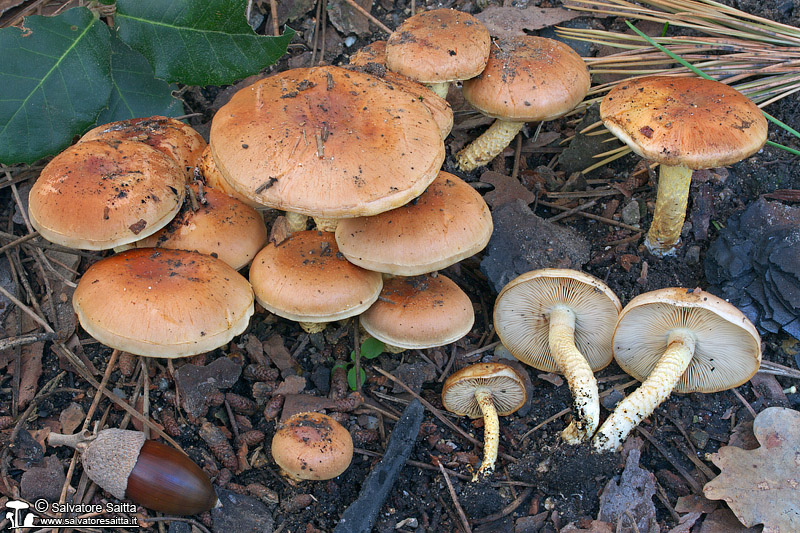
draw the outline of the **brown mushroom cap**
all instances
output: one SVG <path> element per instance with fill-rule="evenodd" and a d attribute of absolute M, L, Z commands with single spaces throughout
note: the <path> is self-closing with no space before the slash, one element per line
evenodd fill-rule
<path fill-rule="evenodd" d="M 135 243 L 137 248 L 147 248 L 151 247 L 190 250 L 217 257 L 238 270 L 250 263 L 255 256 L 266 244 L 268 235 L 263 216 L 252 207 L 213 188 L 204 187 L 203 194 L 204 204 L 198 198 L 198 210 L 193 210 L 192 202 L 186 201 L 176 217 L 164 228 L 158 232 Z M 195 183 L 193 187 L 195 194 L 199 194 L 199 188 Z"/>
<path fill-rule="evenodd" d="M 389 69 L 423 83 L 438 83 L 469 79 L 480 74 L 486 65 L 491 41 L 488 30 L 481 22 L 470 14 L 450 9 L 437 9 L 418 13 L 408 18 L 389 36 L 386 46 L 386 64 Z"/>
<path fill-rule="evenodd" d="M 386 279 L 380 297 L 360 318 L 361 324 L 370 335 L 390 345 L 406 349 L 421 349 L 445 345 L 456 341 L 468 333 L 474 323 L 474 310 L 470 299 L 452 280 L 440 274 L 435 277 L 428 275 L 407 278 L 401 277 Z"/>
<path fill-rule="evenodd" d="M 73 305 L 82 326 L 91 336 L 110 347 L 139 355 L 174 358 L 207 352 L 225 344 L 244 331 L 254 310 L 252 289 L 246 279 L 221 260 L 194 252 L 163 249 L 133 249 L 99 261 L 91 266 L 80 280 L 73 296 Z"/>
<path fill-rule="evenodd" d="M 252 200 L 240 193 L 229 184 L 217 168 L 212 155 L 210 146 L 206 146 L 201 156 L 199 165 L 198 166 L 205 182 L 210 187 L 221 191 L 229 196 L 238 200 L 253 208 L 264 208 L 261 204 Z"/>
<path fill-rule="evenodd" d="M 46 240 L 68 247 L 97 250 L 114 248 L 144 238 L 165 226 L 179 210 L 184 197 L 186 176 L 176 161 L 144 143 L 121 141 L 94 140 L 79 143 L 70 147 L 54 158 L 42 171 L 29 195 L 29 211 L 32 224 Z"/>
<path fill-rule="evenodd" d="M 365 66 L 372 62 L 381 65 L 386 65 L 386 46 L 387 42 L 384 40 L 377 40 L 368 44 L 350 56 L 349 63 L 350 65 L 359 66 Z"/>
<path fill-rule="evenodd" d="M 552 308 L 560 304 L 568 306 L 576 316 L 574 340 L 576 346 L 586 359 L 594 372 L 609 364 L 613 356 L 611 339 L 621 305 L 615 294 L 603 282 L 591 275 L 578 271 L 566 269 L 542 269 L 525 273 L 511 281 L 502 289 L 497 298 L 494 311 L 494 322 L 497 333 L 505 347 L 517 358 L 529 365 L 540 370 L 550 372 L 560 372 L 549 348 L 549 315 Z"/>
<path fill-rule="evenodd" d="M 523 406 L 527 397 L 523 378 L 512 367 L 499 363 L 481 363 L 468 366 L 454 373 L 446 380 L 442 390 L 442 396 L 443 406 L 449 411 L 460 416 L 467 416 L 480 419 L 483 415 L 475 395 L 475 389 L 480 388 L 489 388 L 498 415 L 504 416 L 513 413 Z"/>
<path fill-rule="evenodd" d="M 736 387 L 750 379 L 760 366 L 761 356 L 760 338 L 754 326 L 735 306 L 705 291 L 679 288 L 666 288 L 639 295 L 630 301 L 622 311 L 613 338 L 615 360 L 624 371 L 642 382 L 649 375 L 667 348 L 667 339 L 671 330 L 682 328 L 690 330 L 695 339 L 694 357 L 673 390 L 680 392 L 715 392 Z"/>
<path fill-rule="evenodd" d="M 457 176 L 441 171 L 435 181 L 415 200 L 399 208 L 373 216 L 341 220 L 336 231 L 336 238 L 340 251 L 350 261 L 366 269 L 398 275 L 411 276 L 435 271 L 453 264 L 482 250 L 490 239 L 493 227 L 490 211 L 481 195 Z"/>
<path fill-rule="evenodd" d="M 289 70 L 259 81 L 240 91 L 215 115 L 211 130 L 211 150 L 218 169 L 233 188 L 262 205 L 318 217 L 337 218 L 372 215 L 402 205 L 421 193 L 436 176 L 444 158 L 444 148 L 440 130 L 426 107 L 411 94 L 396 90 L 383 80 L 363 73 L 331 66 Z"/>
<path fill-rule="evenodd" d="M 671 166 L 684 165 L 692 169 L 703 169 L 733 164 L 757 152 L 767 140 L 767 122 L 762 112 L 752 101 L 734 89 L 720 82 L 694 77 L 677 77 L 655 76 L 627 81 L 616 86 L 601 102 L 600 113 L 605 126 L 639 155 L 648 160 Z"/>
<path fill-rule="evenodd" d="M 464 82 L 462 92 L 466 100 L 485 115 L 499 119 L 522 122 L 551 120 L 572 110 L 586 95 L 590 86 L 588 69 L 583 59 L 567 45 L 553 39 L 531 36 L 522 36 L 495 40 L 485 69 L 480 76 Z"/>
<path fill-rule="evenodd" d="M 194 167 L 198 165 L 202 151 L 206 147 L 206 143 L 200 134 L 191 127 L 178 120 L 161 116 L 154 116 L 145 118 L 137 118 L 114 122 L 99 126 L 89 131 L 81 138 L 80 142 L 98 139 L 136 141 L 142 142 L 162 152 L 176 160 L 189 176 L 193 171 Z"/>
<path fill-rule="evenodd" d="M 296 232 L 277 246 L 271 243 L 258 253 L 250 267 L 249 276 L 258 302 L 266 309 L 282 317 L 301 322 L 326 322 L 345 318 L 362 313 L 378 298 L 382 285 L 381 273 L 365 270 L 347 261 L 339 252 L 332 233 L 313 231 Z"/>
<path fill-rule="evenodd" d="M 275 461 L 292 479 L 317 480 L 326 480 L 336 477 L 345 471 L 351 463 L 353 454 L 353 443 L 349 432 L 331 417 L 324 414 L 313 412 L 305 412 L 294 415 L 278 428 L 272 440 L 271 451 Z"/>

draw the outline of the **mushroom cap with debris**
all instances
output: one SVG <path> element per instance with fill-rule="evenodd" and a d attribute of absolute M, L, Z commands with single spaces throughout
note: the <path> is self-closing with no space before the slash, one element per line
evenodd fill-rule
<path fill-rule="evenodd" d="M 720 82 L 694 77 L 653 76 L 627 81 L 616 86 L 603 100 L 600 107 L 601 118 L 605 126 L 637 154 L 648 160 L 671 166 L 684 165 L 692 169 L 705 169 L 733 164 L 757 152 L 767 141 L 767 121 L 760 109 L 748 98 L 736 90 Z"/>
<path fill-rule="evenodd" d="M 409 93 L 397 90 L 384 80 L 364 73 L 331 66 L 289 70 L 261 80 L 239 91 L 214 117 L 210 137 L 211 151 L 218 170 L 235 190 L 265 206 L 317 217 L 342 218 L 373 215 L 402 205 L 422 193 L 437 175 L 445 154 L 441 132 L 425 105 Z"/>

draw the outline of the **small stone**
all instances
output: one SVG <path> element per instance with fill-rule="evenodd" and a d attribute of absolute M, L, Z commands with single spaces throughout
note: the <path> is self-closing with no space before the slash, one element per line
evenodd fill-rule
<path fill-rule="evenodd" d="M 709 437 L 708 433 L 700 429 L 692 429 L 689 434 L 692 440 L 696 447 L 700 449 L 704 449 L 708 443 Z"/>
<path fill-rule="evenodd" d="M 688 248 L 686 252 L 685 259 L 686 264 L 692 266 L 696 265 L 700 263 L 700 252 L 701 250 L 699 246 L 693 245 Z"/>
<path fill-rule="evenodd" d="M 623 208 L 621 213 L 623 222 L 629 225 L 638 225 L 640 218 L 640 209 L 638 201 L 635 199 L 631 199 Z"/>

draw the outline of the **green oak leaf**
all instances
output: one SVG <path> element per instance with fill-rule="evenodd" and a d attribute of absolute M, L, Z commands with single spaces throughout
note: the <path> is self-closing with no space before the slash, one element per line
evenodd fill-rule
<path fill-rule="evenodd" d="M 245 19 L 246 0 L 117 0 L 115 17 L 121 39 L 145 56 L 155 68 L 156 77 L 172 82 L 194 85 L 216 85 L 227 84 L 256 73 L 279 59 L 285 53 L 294 31 L 288 28 L 280 37 L 261 36 L 255 33 Z"/>
<path fill-rule="evenodd" d="M 355 366 L 349 369 L 347 376 L 348 384 L 351 390 L 357 390 L 356 375 L 356 371 Z M 363 385 L 366 380 L 366 374 L 363 368 L 362 368 L 360 373 L 361 377 L 359 381 Z"/>
<path fill-rule="evenodd" d="M 363 341 L 360 352 L 362 357 L 368 359 L 372 359 L 382 354 L 385 349 L 385 344 L 381 341 L 373 337 L 369 337 Z"/>
<path fill-rule="evenodd" d="M 69 145 L 74 135 L 81 133 L 94 124 L 101 110 L 106 106 L 111 90 L 110 67 L 110 33 L 107 26 L 97 19 L 87 8 L 71 8 L 56 17 L 30 16 L 26 18 L 22 29 L 13 27 L 0 30 L 0 77 L 4 81 L 0 95 L 0 162 L 5 164 L 28 163 L 57 152 Z"/>
<path fill-rule="evenodd" d="M 112 35 L 111 44 L 112 53 L 111 62 L 111 72 L 113 86 L 107 108 L 98 117 L 97 124 L 105 124 L 110 122 L 154 115 L 171 116 L 179 116 L 184 114 L 182 101 L 172 96 L 172 92 L 176 87 L 154 77 L 153 70 L 146 58 L 128 46 L 118 38 Z"/>

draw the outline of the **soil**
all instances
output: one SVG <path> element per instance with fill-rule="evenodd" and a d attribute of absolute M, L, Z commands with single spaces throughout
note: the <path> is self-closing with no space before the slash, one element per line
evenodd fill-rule
<path fill-rule="evenodd" d="M 477 484 L 468 482 L 482 452 L 427 411 L 409 461 L 378 515 L 375 531 L 460 531 L 460 515 L 437 464 L 448 467 L 457 500 L 476 531 L 558 531 L 571 522 L 598 518 L 601 490 L 625 464 L 620 454 L 595 454 L 588 447 L 563 445 L 559 434 L 570 421 L 569 413 L 546 422 L 572 405 L 569 391 L 556 377 L 528 368 L 532 386 L 530 406 L 501 420 L 501 455 L 495 475 Z M 624 304 L 638 294 L 663 287 L 708 287 L 702 264 L 706 250 L 725 220 L 765 193 L 779 189 L 800 189 L 800 158 L 769 146 L 744 162 L 694 180 L 688 222 L 711 220 L 706 236 L 689 225 L 682 234 L 682 245 L 675 256 L 659 259 L 648 254 L 634 232 L 573 215 L 558 222 L 579 232 L 591 243 L 590 259 L 583 269 L 608 283 Z M 288 483 L 268 455 L 276 421 L 265 419 L 261 405 L 254 413 L 240 415 L 239 425 L 262 431 L 266 439 L 248 450 L 255 467 L 238 473 L 222 472 L 208 445 L 197 435 L 202 420 L 179 419 L 175 440 L 227 490 L 254 495 L 247 487 L 256 484 L 275 492 L 277 499 L 262 498 L 277 528 L 283 531 L 331 531 L 348 505 L 358 497 L 361 484 L 384 450 L 394 423 L 391 418 L 363 408 L 338 417 L 355 437 L 356 452 L 351 467 L 334 480 Z M 654 500 L 660 531 L 667 531 L 678 524 L 673 512 L 678 498 L 696 492 L 681 470 L 702 486 L 711 464 L 705 457 L 728 443 L 737 424 L 751 419 L 750 411 L 782 403 L 800 409 L 800 395 L 778 398 L 747 384 L 736 389 L 750 405 L 746 407 L 731 390 L 712 394 L 674 395 L 640 426 L 647 432 L 638 434 L 642 468 L 656 475 L 660 496 Z M 417 380 L 421 396 L 441 411 L 442 370 L 499 357 L 498 349 L 479 350 L 496 342 L 490 320 L 496 294 L 480 268 L 481 254 L 443 271 L 467 291 L 476 309 L 476 325 L 465 339 L 444 348 L 387 354 L 366 363 L 367 379 L 362 395 L 385 413 L 399 416 L 411 396 L 369 367 L 374 364 L 410 383 Z M 226 356 L 249 362 L 247 344 L 252 337 L 262 342 L 277 334 L 300 366 L 298 374 L 308 378 L 303 394 L 328 397 L 334 362 L 347 360 L 357 338 L 352 321 L 309 336 L 294 323 L 277 318 L 261 309 L 245 334 L 227 347 L 189 361 L 201 365 Z M 88 387 L 46 344 L 37 390 L 64 369 L 63 391 L 39 400 L 33 415 L 16 425 L 25 433 L 57 425 L 60 413 L 73 401 L 88 410 L 94 395 L 74 391 Z M 175 382 L 164 361 L 150 364 L 150 411 L 154 420 L 166 426 L 163 413 L 175 413 Z M 725 0 L 726 4 L 788 24 L 800 24 L 799 0 Z M 184 93 L 189 109 L 202 114 L 190 122 L 203 133 L 228 88 L 188 88 Z M 763 336 L 764 359 L 797 369 L 800 345 L 786 334 Z M 11 497 L 24 472 L 37 464 L 16 452 L 27 448 L 16 441 L 14 454 L 3 453 L 0 494 Z M 349 53 L 386 34 L 379 32 L 360 38 L 348 49 L 334 28 L 328 27 L 327 63 L 345 64 Z M 521 182 L 536 191 L 535 168 L 552 163 L 554 150 L 526 151 L 520 163 Z M 639 158 L 631 154 L 588 176 L 622 184 L 638 168 Z M 377 2 L 371 12 L 392 28 L 410 14 L 410 2 Z M 453 166 L 453 147 L 478 135 L 483 128 L 460 130 L 450 142 L 444 169 L 475 184 L 484 169 L 465 174 Z M 288 53 L 270 72 L 310 64 L 309 48 L 302 31 Z M 769 106 L 769 112 L 787 124 L 800 125 L 800 103 L 796 94 Z M 641 203 L 641 228 L 649 227 L 655 194 L 652 179 L 643 179 L 632 196 Z M 621 194 L 601 198 L 586 212 L 619 220 L 622 207 L 631 200 Z M 111 351 L 79 332 L 87 360 L 103 372 Z M 4 227 L 25 235 L 24 225 L 10 222 L 15 202 L 7 187 L 0 190 L 0 211 Z M 601 393 L 631 380 L 613 363 L 598 374 Z M 114 370 L 108 388 L 127 396 L 134 390 L 132 379 Z M 11 387 L 4 377 L 0 377 L 0 420 L 11 413 Z M 229 411 L 221 405 L 211 408 L 204 418 L 219 426 L 230 427 Z M 563 120 L 546 123 L 542 132 L 555 132 L 560 140 L 574 132 L 574 125 Z M 445 414 L 464 431 L 482 439 L 482 423 Z M 514 163 L 513 149 L 492 163 L 490 169 L 510 176 Z M 771 125 L 769 139 L 799 149 L 799 140 Z M 252 398 L 253 381 L 241 376 L 227 391 Z M 106 423 L 117 428 L 125 413 L 111 408 Z M 469 0 L 444 3 L 472 13 L 478 8 Z M 535 203 L 537 216 L 548 218 L 561 212 Z M 0 426 L 0 443 L 6 448 L 13 430 Z M 78 271 L 83 272 L 100 254 L 85 254 Z M 620 29 L 620 20 L 596 19 L 606 27 Z M 32 276 L 34 292 L 44 293 L 37 273 Z M 552 7 L 559 4 L 522 1 L 513 4 Z M 71 455 L 60 449 L 56 455 L 67 465 Z M 710 205 L 697 206 L 698 194 L 711 199 Z M 778 377 L 782 389 L 798 383 Z M 596 187 L 580 182 L 572 191 Z M 197 519 L 211 526 L 214 520 L 207 516 Z M 471 116 L 457 113 L 456 124 Z M 581 199 L 565 205 L 572 208 L 587 199 Z M 175 369 L 187 363 L 175 360 Z"/>

